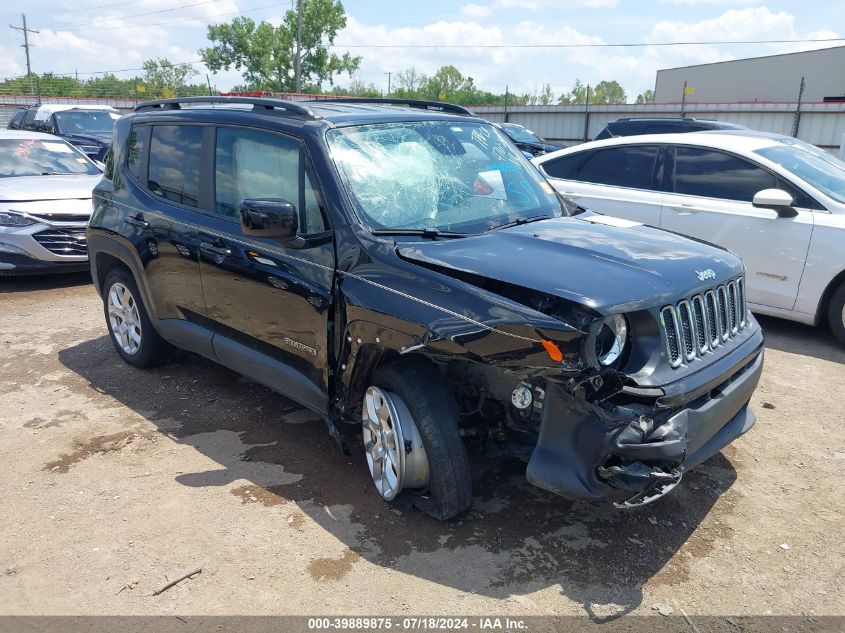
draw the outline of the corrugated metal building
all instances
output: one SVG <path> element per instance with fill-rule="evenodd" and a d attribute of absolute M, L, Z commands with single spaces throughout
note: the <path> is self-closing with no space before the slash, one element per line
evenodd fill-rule
<path fill-rule="evenodd" d="M 845 100 L 845 45 L 831 48 L 660 70 L 656 74 L 655 101 L 659 103 L 683 101 L 685 81 L 687 88 L 685 99 L 687 103 L 716 103 L 758 101 L 794 101 L 798 99 L 802 76 L 805 82 L 801 102 L 819 102 L 838 99 Z"/>

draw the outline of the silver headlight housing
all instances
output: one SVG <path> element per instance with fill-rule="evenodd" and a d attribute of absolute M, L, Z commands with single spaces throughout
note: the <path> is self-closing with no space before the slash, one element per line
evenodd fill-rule
<path fill-rule="evenodd" d="M 37 223 L 37 221 L 23 214 L 10 210 L 5 211 L 0 211 L 0 227 L 23 227 L 32 225 Z"/>
<path fill-rule="evenodd" d="M 628 344 L 628 338 L 629 328 L 627 318 L 623 315 L 613 315 L 603 319 L 595 335 L 595 351 L 597 360 L 601 366 L 608 367 L 618 363 L 622 357 Z"/>

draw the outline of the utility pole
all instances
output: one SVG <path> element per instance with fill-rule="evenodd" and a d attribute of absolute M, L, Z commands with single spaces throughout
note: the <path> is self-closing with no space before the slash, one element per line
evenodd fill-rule
<path fill-rule="evenodd" d="M 387 97 L 389 98 L 391 94 L 391 81 L 392 71 L 389 71 L 385 73 L 388 77 L 388 82 Z"/>
<path fill-rule="evenodd" d="M 24 44 L 21 46 L 25 48 L 27 69 L 27 76 L 30 80 L 31 89 L 31 93 L 33 93 L 32 84 L 32 78 L 30 58 L 30 45 L 28 41 L 28 33 L 39 33 L 39 30 L 28 29 L 27 27 L 25 14 L 22 14 L 22 27 L 12 25 L 8 25 L 15 30 L 22 31 L 24 38 Z"/>
<path fill-rule="evenodd" d="M 793 122 L 792 135 L 795 139 L 798 137 L 801 115 L 801 104 L 805 87 L 805 77 L 802 76 L 799 88 L 798 98 Z"/>
<path fill-rule="evenodd" d="M 584 105 L 584 142 L 587 142 L 589 139 L 589 130 L 590 114 L 589 110 L 590 100 L 591 87 L 588 83 L 586 89 Z"/>
<path fill-rule="evenodd" d="M 302 0 L 297 0 L 297 21 L 296 44 L 295 71 L 295 84 L 297 93 L 301 93 L 301 40 L 302 18 Z"/>

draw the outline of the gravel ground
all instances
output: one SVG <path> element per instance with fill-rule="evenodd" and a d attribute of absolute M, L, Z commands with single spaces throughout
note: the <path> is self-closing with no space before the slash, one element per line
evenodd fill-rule
<path fill-rule="evenodd" d="M 688 475 L 671 496 L 636 512 L 617 512 L 606 504 L 570 503 L 525 484 L 521 464 L 472 455 L 476 496 L 472 512 L 447 525 L 380 502 L 371 488 L 360 446 L 345 458 L 316 417 L 283 398 L 209 361 L 188 355 L 148 372 L 122 364 L 107 338 L 100 300 L 84 275 L 66 278 L 0 281 L 0 614 L 589 614 L 600 618 L 627 612 L 653 614 L 658 603 L 692 615 L 763 614 L 845 615 L 842 580 L 845 575 L 845 438 L 841 410 L 845 397 L 845 354 L 824 330 L 763 318 L 768 347 L 765 372 L 752 403 L 759 419 L 750 433 Z M 154 597 L 153 592 L 171 579 L 200 566 L 203 572 Z"/>

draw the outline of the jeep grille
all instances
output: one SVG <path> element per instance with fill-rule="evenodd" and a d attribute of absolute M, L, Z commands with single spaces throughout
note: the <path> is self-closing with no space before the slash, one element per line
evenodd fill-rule
<path fill-rule="evenodd" d="M 744 279 L 739 278 L 681 301 L 677 305 L 664 306 L 660 312 L 661 322 L 671 366 L 675 368 L 705 354 L 728 341 L 747 325 L 747 307 L 745 302 Z"/>

